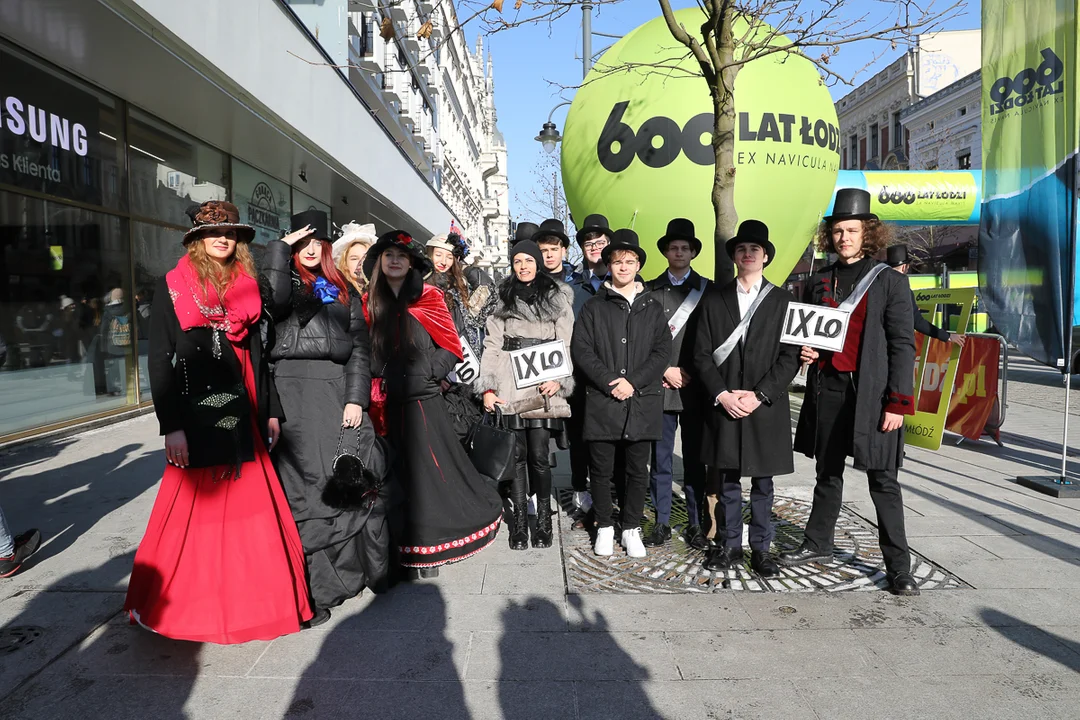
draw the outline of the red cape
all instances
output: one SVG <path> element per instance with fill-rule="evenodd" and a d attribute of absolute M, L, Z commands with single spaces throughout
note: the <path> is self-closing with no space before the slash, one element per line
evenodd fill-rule
<path fill-rule="evenodd" d="M 437 288 L 425 283 L 420 297 L 408 306 L 408 311 L 430 335 L 437 346 L 450 352 L 460 360 L 463 360 L 460 339 L 449 311 L 446 306 L 443 292 Z M 368 314 L 368 294 L 363 297 L 364 314 L 370 325 L 370 318 Z"/>

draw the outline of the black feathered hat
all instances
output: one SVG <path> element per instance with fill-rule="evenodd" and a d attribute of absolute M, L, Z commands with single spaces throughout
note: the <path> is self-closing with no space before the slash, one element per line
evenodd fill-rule
<path fill-rule="evenodd" d="M 393 230 L 380 236 L 374 245 L 370 248 L 365 256 L 363 264 L 363 271 L 366 278 L 371 278 L 376 264 L 383 253 L 391 246 L 395 246 L 404 251 L 410 256 L 412 267 L 420 272 L 421 276 L 425 276 L 433 270 L 433 264 L 426 254 L 424 244 L 414 238 L 403 230 Z"/>

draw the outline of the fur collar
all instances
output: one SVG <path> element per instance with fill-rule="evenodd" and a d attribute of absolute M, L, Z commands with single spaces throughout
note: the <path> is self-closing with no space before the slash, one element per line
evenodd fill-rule
<path fill-rule="evenodd" d="M 546 323 L 558 320 L 562 310 L 558 304 L 538 303 L 534 305 L 527 304 L 518 298 L 511 307 L 497 301 L 497 306 L 492 314 L 499 319 L 517 319 L 529 321 L 536 321 Z M 559 282 L 557 288 L 557 292 L 562 295 L 568 305 L 572 307 L 573 301 L 573 289 L 565 283 Z"/>

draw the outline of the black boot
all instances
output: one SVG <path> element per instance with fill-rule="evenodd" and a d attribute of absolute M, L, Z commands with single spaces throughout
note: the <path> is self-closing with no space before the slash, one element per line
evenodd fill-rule
<path fill-rule="evenodd" d="M 537 495 L 536 528 L 532 535 L 532 544 L 534 548 L 550 548 L 552 545 L 552 513 L 550 507 L 550 501 L 549 497 Z"/>
<path fill-rule="evenodd" d="M 514 478 L 512 482 L 510 500 L 512 504 L 512 512 L 509 536 L 509 542 L 511 550 L 528 550 L 529 537 L 527 507 L 526 484 L 524 478 Z"/>

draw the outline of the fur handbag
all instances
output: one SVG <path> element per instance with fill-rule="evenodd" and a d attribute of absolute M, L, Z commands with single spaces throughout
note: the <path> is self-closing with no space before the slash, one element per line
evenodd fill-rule
<path fill-rule="evenodd" d="M 360 456 L 362 443 L 361 428 L 356 428 L 356 452 L 344 449 L 344 441 L 346 427 L 342 426 L 335 456 L 332 462 L 332 473 L 322 493 L 322 500 L 329 507 L 345 510 L 370 510 L 376 500 L 385 478 L 370 469 Z M 376 438 L 375 442 L 377 446 L 380 440 Z"/>

